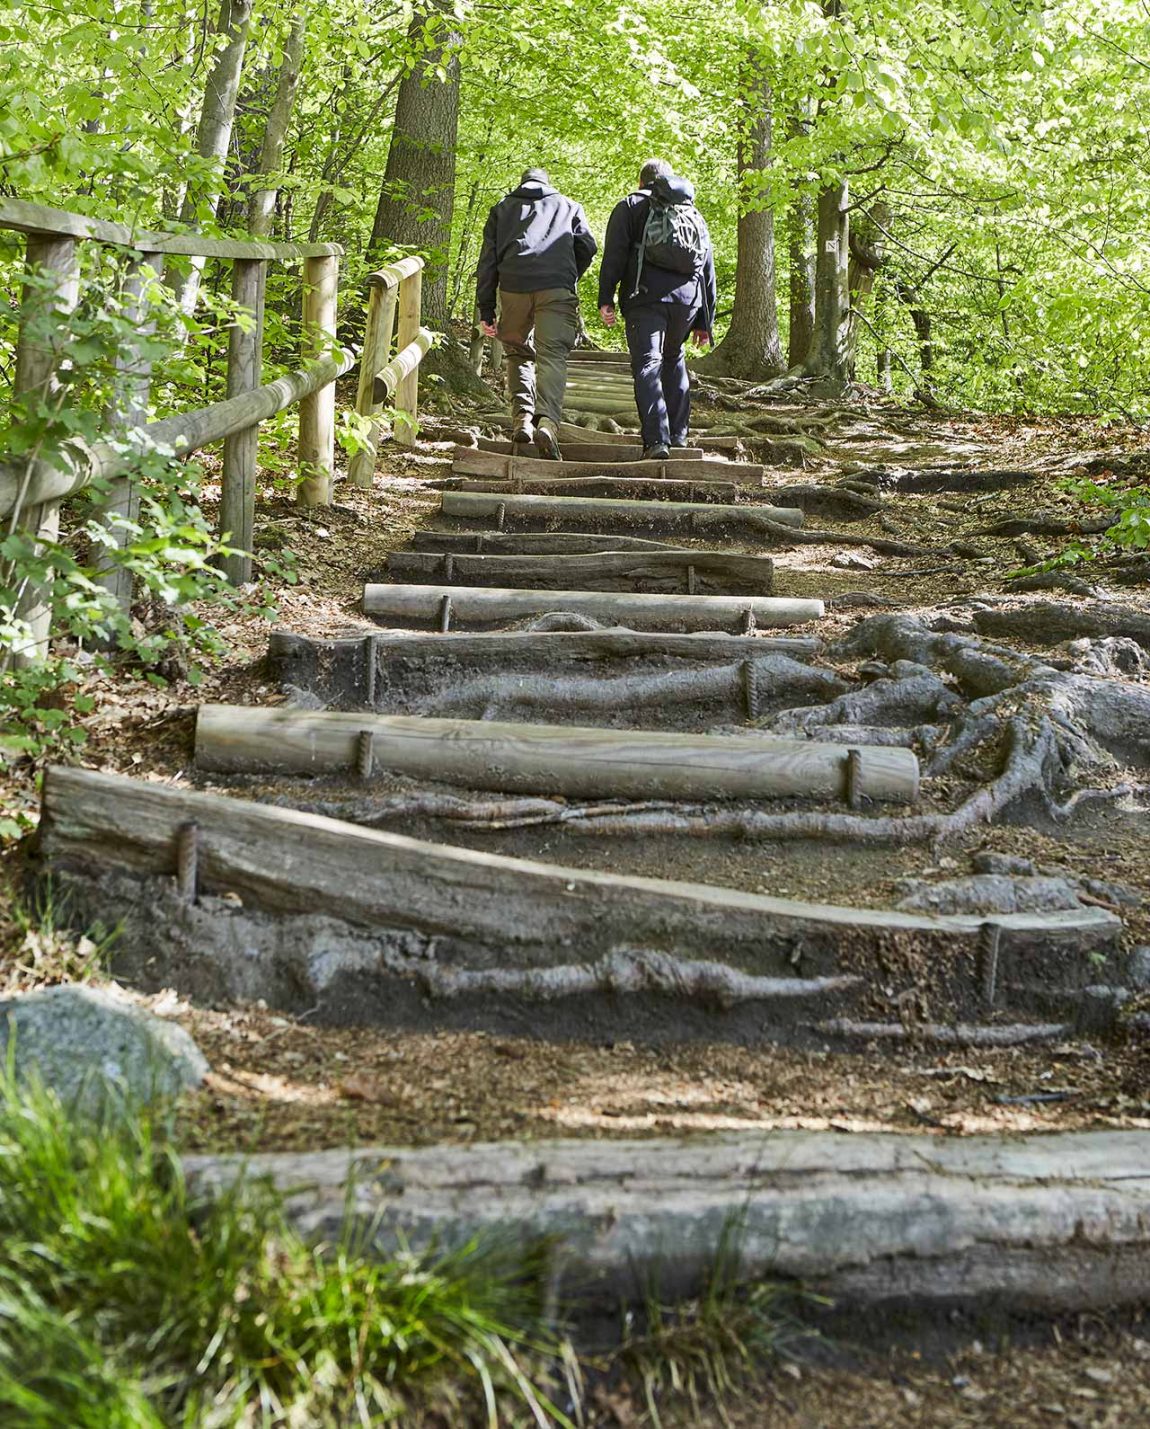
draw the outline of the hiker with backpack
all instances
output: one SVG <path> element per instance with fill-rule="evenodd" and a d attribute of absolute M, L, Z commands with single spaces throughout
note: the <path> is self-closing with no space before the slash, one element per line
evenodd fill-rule
<path fill-rule="evenodd" d="M 599 280 L 599 310 L 606 326 L 614 325 L 616 291 L 620 294 L 644 448 L 644 459 L 667 460 L 670 450 L 687 446 L 690 406 L 690 388 L 683 347 L 689 333 L 701 347 L 711 342 L 717 296 L 713 251 L 706 223 L 694 204 L 694 188 L 688 181 L 676 176 L 665 161 L 654 159 L 642 165 L 638 189 L 616 204 L 608 223 Z"/>
<path fill-rule="evenodd" d="M 512 442 L 523 447 L 533 444 L 542 457 L 560 459 L 559 424 L 566 383 L 568 357 L 577 339 L 579 320 L 577 284 L 598 249 L 581 206 L 558 192 L 543 169 L 534 168 L 524 171 L 519 186 L 492 207 L 485 226 L 477 274 L 477 302 L 482 332 L 504 344 L 512 413 Z M 496 325 L 497 295 L 500 317 Z"/>

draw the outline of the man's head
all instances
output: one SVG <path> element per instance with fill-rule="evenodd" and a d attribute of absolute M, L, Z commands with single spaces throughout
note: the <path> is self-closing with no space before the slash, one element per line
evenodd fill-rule
<path fill-rule="evenodd" d="M 536 167 L 525 169 L 520 180 L 520 185 L 533 184 L 541 184 L 550 185 L 550 180 L 547 171 L 542 168 Z"/>
<path fill-rule="evenodd" d="M 657 178 L 672 175 L 673 171 L 671 165 L 664 160 L 653 158 L 647 160 L 640 170 L 639 185 L 642 189 L 651 185 Z"/>

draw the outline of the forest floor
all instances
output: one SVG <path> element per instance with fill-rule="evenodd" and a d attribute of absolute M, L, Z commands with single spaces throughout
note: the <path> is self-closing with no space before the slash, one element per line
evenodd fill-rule
<path fill-rule="evenodd" d="M 623 1041 L 553 1043 L 473 1032 L 408 1034 L 316 1026 L 262 1007 L 194 1007 L 170 991 L 140 999 L 188 1027 L 213 1066 L 208 1083 L 181 1112 L 178 1135 L 189 1149 L 267 1150 L 564 1136 L 603 1137 L 784 1129 L 973 1133 L 1150 1127 L 1150 1039 L 1132 1023 L 1108 1037 L 1033 1047 L 838 1051 L 692 1043 L 653 1049 Z M 806 469 L 771 472 L 773 481 L 829 483 L 859 471 L 1027 472 L 1025 484 L 972 483 L 971 491 L 892 492 L 882 518 L 807 523 L 938 550 L 938 555 L 888 555 L 854 544 L 802 544 L 777 555 L 777 593 L 827 600 L 819 635 L 832 640 L 875 611 L 967 615 L 973 607 L 1013 610 L 1038 602 L 1110 601 L 1150 617 L 1150 589 L 1120 564 L 1099 562 L 1076 571 L 1078 589 L 1017 594 L 1006 581 L 1010 570 L 1057 555 L 1092 514 L 1064 485 L 1068 474 L 1129 485 L 1150 471 L 1150 432 L 1086 420 L 916 414 L 866 398 L 835 413 Z M 966 872 L 976 852 L 1026 857 L 1039 872 L 1102 880 L 1123 890 L 1122 915 L 1132 944 L 1150 944 L 1150 824 L 1136 771 L 1115 767 L 1108 777 L 1133 789 L 1060 824 L 1028 806 L 947 841 L 862 850 L 841 844 L 676 839 L 673 835 L 599 840 L 553 828 L 460 834 L 404 824 L 403 832 L 506 853 L 848 904 L 891 906 L 908 876 L 932 880 Z M 1150 1421 L 1150 1349 L 1145 1338 L 1105 1326 L 1098 1333 L 997 1356 L 969 1336 L 941 1368 L 906 1357 L 843 1367 L 791 1368 L 773 1380 L 770 1407 L 731 1421 L 738 1426 L 1045 1424 L 1104 1426 Z M 460 411 L 428 425 L 416 453 L 388 449 L 371 492 L 338 485 L 334 506 L 309 512 L 275 491 L 260 495 L 256 548 L 294 572 L 294 584 L 272 576 L 278 626 L 320 638 L 363 629 L 362 588 L 434 510 L 439 497 L 423 483 L 450 470 L 450 428 L 479 423 Z M 253 597 L 226 614 L 204 609 L 231 652 L 194 688 L 178 674 L 162 689 L 129 671 L 88 674 L 83 689 L 95 699 L 79 761 L 97 769 L 245 794 L 260 790 L 259 781 L 212 781 L 192 771 L 194 708 L 204 701 L 270 704 L 283 700 L 264 667 L 269 625 Z M 26 924 L 10 907 L 0 917 L 0 985 L 12 990 L 84 971 L 94 951 L 41 923 Z M 35 815 L 36 771 L 30 762 L 11 762 L 0 815 Z M 644 1424 L 638 1403 L 628 1395 L 602 1407 L 601 1424 Z M 933 792 L 954 802 L 975 786 L 975 775 L 959 768 Z M 798 418 L 827 409 L 775 404 L 742 409 Z M 1050 657 L 1052 646 L 1003 637 L 1014 649 Z M 1002 521 L 1028 529 L 986 533 Z M 4 860 L 15 884 L 18 854 Z"/>

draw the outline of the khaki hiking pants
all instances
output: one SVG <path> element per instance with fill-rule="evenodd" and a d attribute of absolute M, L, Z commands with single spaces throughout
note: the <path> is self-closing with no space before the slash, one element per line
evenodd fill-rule
<path fill-rule="evenodd" d="M 506 349 L 508 388 L 514 422 L 545 417 L 559 425 L 565 389 L 568 357 L 577 337 L 579 308 L 577 294 L 571 290 L 559 288 L 522 293 L 499 289 L 498 337 Z"/>

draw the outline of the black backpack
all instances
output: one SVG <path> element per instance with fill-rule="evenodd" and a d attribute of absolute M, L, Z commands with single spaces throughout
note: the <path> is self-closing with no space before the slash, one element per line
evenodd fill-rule
<path fill-rule="evenodd" d="M 647 264 L 675 273 L 680 273 L 686 278 L 700 276 L 705 263 L 709 245 L 709 235 L 705 222 L 691 199 L 674 199 L 663 177 L 659 177 L 651 185 L 648 215 L 639 245 L 634 297 L 638 295 L 643 267 Z"/>

